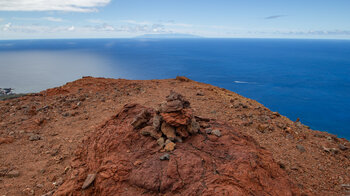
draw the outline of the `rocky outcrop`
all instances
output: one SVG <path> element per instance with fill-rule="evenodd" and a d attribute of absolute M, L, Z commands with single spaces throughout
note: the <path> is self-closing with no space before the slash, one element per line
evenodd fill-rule
<path fill-rule="evenodd" d="M 166 101 L 160 104 L 156 111 L 149 109 L 143 109 L 133 120 L 131 124 L 134 128 L 134 129 L 139 130 L 142 135 L 146 136 L 150 136 L 157 140 L 158 143 L 162 148 L 163 146 L 165 151 L 170 151 L 174 150 L 176 145 L 175 142 L 181 142 L 192 134 L 196 134 L 199 130 L 200 126 L 193 115 L 193 111 L 190 107 L 190 103 L 181 95 L 175 92 L 171 91 L 170 94 L 166 97 Z"/>
<path fill-rule="evenodd" d="M 136 104 L 125 105 L 119 113 L 101 126 L 86 139 L 76 153 L 76 157 L 72 162 L 70 175 L 62 186 L 56 191 L 54 195 L 157 195 L 161 194 L 174 195 L 300 195 L 299 190 L 290 181 L 287 175 L 273 159 L 270 152 L 260 147 L 251 137 L 240 134 L 230 126 L 211 119 L 200 117 L 194 117 L 188 101 L 174 91 L 167 98 L 167 102 L 162 103 L 156 110 Z"/>
<path fill-rule="evenodd" d="M 0 95 L 9 95 L 13 94 L 13 90 L 15 89 L 9 88 L 0 88 Z"/>
<path fill-rule="evenodd" d="M 92 194 L 89 189 L 95 189 L 102 175 L 107 177 L 106 173 L 92 169 L 91 164 L 106 165 L 100 161 L 112 159 L 113 173 L 107 174 L 121 179 L 125 172 L 120 165 L 125 165 L 133 169 L 143 167 L 148 157 L 154 156 L 155 161 L 161 161 L 163 165 L 175 161 L 181 163 L 179 152 L 187 157 L 188 149 L 200 146 L 195 144 L 203 144 L 199 150 L 211 153 L 222 150 L 228 150 L 216 146 L 229 145 L 235 151 L 240 140 L 242 148 L 259 149 L 257 145 L 251 143 L 255 141 L 267 152 L 266 157 L 271 153 L 275 161 L 293 183 L 306 195 L 350 195 L 350 144 L 348 140 L 325 132 L 316 131 L 301 123 L 292 121 L 280 114 L 272 111 L 255 101 L 248 99 L 228 90 L 190 80 L 186 81 L 178 79 L 154 80 L 133 80 L 84 77 L 84 78 L 53 89 L 0 102 L 0 195 L 52 195 L 63 183 L 80 178 L 79 184 L 70 182 L 75 188 L 67 188 L 67 193 L 79 194 L 73 190 L 81 190 L 85 181 L 87 186 L 81 194 Z M 200 127 L 198 133 L 191 133 L 182 128 L 177 130 L 175 126 L 169 125 L 175 129 L 175 141 L 170 140 L 160 130 L 164 120 L 159 109 L 159 103 L 168 103 L 164 98 L 169 94 L 169 89 L 176 91 L 191 102 L 191 107 L 182 108 L 192 112 L 191 123 Z M 137 129 L 130 124 L 143 109 L 149 111 L 150 119 Z M 132 111 L 137 107 L 136 113 L 127 113 L 124 120 L 119 117 L 113 118 L 124 106 Z M 88 157 L 82 166 L 70 164 L 73 157 Z M 90 154 L 81 156 L 74 153 L 84 140 L 83 149 Z M 226 158 L 215 158 L 205 161 L 204 167 L 213 172 L 213 167 L 207 161 Z M 116 154 L 123 156 L 124 162 L 114 161 Z M 235 141 L 224 141 L 233 133 Z M 221 128 L 214 123 L 220 124 L 211 119 L 226 123 Z M 143 143 L 142 147 L 130 147 L 139 142 Z M 143 148 L 147 154 L 138 156 L 133 154 L 140 154 Z M 125 120 L 128 127 L 117 123 Z M 139 103 L 148 107 L 143 107 L 128 103 Z M 201 152 L 195 151 L 198 156 L 204 157 Z M 119 122 L 108 122 L 117 118 Z M 106 154 L 97 153 L 102 151 L 102 146 Z M 246 170 L 253 174 L 256 170 Z M 90 135 L 89 143 L 85 138 Z M 95 179 L 86 177 L 95 175 Z M 235 172 L 242 171 L 238 167 Z M 181 190 L 173 194 L 183 193 Z M 158 148 L 153 152 L 148 150 Z M 265 171 L 271 171 L 266 166 Z M 184 169 L 181 165 L 179 172 Z M 108 129 L 110 133 L 103 133 Z M 130 182 L 129 186 L 136 186 Z M 214 179 L 208 176 L 207 180 Z M 97 156 L 92 156 L 93 151 Z M 129 194 L 126 190 L 123 194 Z M 102 144 L 98 143 L 107 140 Z M 237 163 L 229 160 L 233 164 Z"/>

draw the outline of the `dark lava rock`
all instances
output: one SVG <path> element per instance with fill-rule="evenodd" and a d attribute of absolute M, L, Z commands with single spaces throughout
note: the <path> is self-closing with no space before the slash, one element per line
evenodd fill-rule
<path fill-rule="evenodd" d="M 177 100 L 181 102 L 184 108 L 188 108 L 190 105 L 190 103 L 180 94 L 173 91 L 171 91 L 169 95 L 166 98 L 167 103 L 169 103 L 169 102 Z"/>
<path fill-rule="evenodd" d="M 13 171 L 9 171 L 5 176 L 9 178 L 13 178 L 18 177 L 20 176 L 20 172 L 16 170 L 11 170 Z"/>
<path fill-rule="evenodd" d="M 196 93 L 197 96 L 204 96 L 204 93 L 199 91 L 199 92 Z"/>
<path fill-rule="evenodd" d="M 147 126 L 143 128 L 140 131 L 141 134 L 145 136 L 149 136 L 148 135 L 156 139 L 159 139 L 162 135 L 162 134 L 154 129 L 153 126 Z"/>
<path fill-rule="evenodd" d="M 210 128 L 206 128 L 205 131 L 207 134 L 211 134 L 212 133 L 212 129 Z"/>
<path fill-rule="evenodd" d="M 139 129 L 137 128 L 142 128 L 149 120 L 150 119 L 150 115 L 149 110 L 148 112 L 145 108 L 145 110 L 142 110 L 133 120 L 131 124 L 134 128 Z"/>
<path fill-rule="evenodd" d="M 166 153 L 160 157 L 160 160 L 169 160 L 170 159 L 170 155 L 167 153 Z"/>
<path fill-rule="evenodd" d="M 298 144 L 297 146 L 296 144 L 296 148 L 301 152 L 305 152 L 306 151 L 304 147 L 303 146 Z"/>
<path fill-rule="evenodd" d="M 161 125 L 162 117 L 159 115 L 155 115 L 153 118 L 153 126 L 154 130 L 158 131 L 160 129 Z"/>
<path fill-rule="evenodd" d="M 221 131 L 217 129 L 216 129 L 212 131 L 212 134 L 218 136 L 216 137 L 221 137 Z"/>
<path fill-rule="evenodd" d="M 28 137 L 30 138 L 27 138 L 31 141 L 37 141 L 42 139 L 42 137 L 41 136 L 37 134 L 34 134 Z"/>
<path fill-rule="evenodd" d="M 347 150 L 349 148 L 344 145 L 340 144 L 339 144 L 339 149 L 343 151 Z"/>

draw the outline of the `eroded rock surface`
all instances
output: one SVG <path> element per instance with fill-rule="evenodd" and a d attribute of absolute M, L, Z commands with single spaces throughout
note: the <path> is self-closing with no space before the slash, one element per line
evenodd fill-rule
<path fill-rule="evenodd" d="M 299 190 L 290 181 L 287 175 L 273 159 L 270 152 L 259 147 L 255 140 L 248 136 L 242 135 L 228 125 L 204 118 L 195 118 L 190 115 L 187 124 L 166 124 L 176 130 L 175 137 L 183 137 L 183 142 L 169 141 L 173 139 L 160 130 L 154 130 L 154 126 L 159 128 L 161 124 L 169 122 L 162 114 L 163 120 L 153 117 L 159 114 L 154 110 L 137 104 L 128 104 L 115 117 L 109 120 L 86 139 L 76 153 L 76 157 L 71 164 L 72 168 L 70 176 L 54 195 L 157 195 L 161 194 L 174 195 L 300 195 Z M 142 134 L 143 127 L 161 134 L 162 136 L 157 139 L 150 134 Z M 88 187 L 83 186 L 88 174 L 95 174 L 94 183 L 90 183 Z M 220 130 L 220 137 L 214 134 L 209 134 L 204 130 L 209 126 L 214 130 Z M 171 112 L 191 111 L 188 102 L 181 110 Z M 164 142 L 166 138 L 165 146 L 177 146 L 165 154 Z M 177 121 L 177 117 L 183 119 L 180 114 L 170 122 Z M 188 126 L 198 130 L 190 132 Z M 188 134 L 176 132 L 180 129 Z M 204 127 L 199 126 L 202 122 L 206 122 Z M 158 119 L 156 123 L 151 119 Z"/>

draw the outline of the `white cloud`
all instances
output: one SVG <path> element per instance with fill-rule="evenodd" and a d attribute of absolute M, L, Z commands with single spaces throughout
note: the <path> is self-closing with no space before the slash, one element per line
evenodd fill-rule
<path fill-rule="evenodd" d="M 63 22 L 63 19 L 62 18 L 50 17 L 33 18 L 23 17 L 12 17 L 12 20 L 30 21 L 40 21 L 44 20 L 54 22 Z"/>
<path fill-rule="evenodd" d="M 12 25 L 11 23 L 8 23 L 4 25 L 2 29 L 4 31 L 9 31 Z"/>
<path fill-rule="evenodd" d="M 170 33 L 175 30 L 175 31 L 180 30 L 186 29 L 198 26 L 198 25 L 189 24 L 183 23 L 177 23 L 173 21 L 161 21 L 155 22 L 145 21 L 125 20 L 118 21 L 127 24 L 128 31 L 140 32 L 149 33 L 159 33 L 163 32 L 166 33 Z"/>
<path fill-rule="evenodd" d="M 121 22 L 130 24 L 139 25 L 150 25 L 151 23 L 146 21 L 138 22 L 140 21 L 130 20 L 123 20 L 119 22 Z"/>
<path fill-rule="evenodd" d="M 0 18 L 0 22 L 4 21 L 4 19 L 2 18 Z"/>
<path fill-rule="evenodd" d="M 0 11 L 59 11 L 82 12 L 89 12 L 96 11 L 96 7 L 106 6 L 112 0 L 55 0 L 0 0 Z"/>
<path fill-rule="evenodd" d="M 195 26 L 191 24 L 181 23 L 170 22 L 166 22 L 164 23 L 160 23 L 166 26 L 183 27 L 186 28 L 194 27 Z"/>
<path fill-rule="evenodd" d="M 103 24 L 101 30 L 104 31 L 115 31 L 115 28 L 112 26 L 107 24 Z"/>
<path fill-rule="evenodd" d="M 255 34 L 261 34 L 265 35 L 269 34 L 274 35 L 285 35 L 304 36 L 331 36 L 329 35 L 338 36 L 346 36 L 350 35 L 350 31 L 348 30 L 276 30 L 272 31 L 258 31 L 250 32 L 248 33 Z"/>
<path fill-rule="evenodd" d="M 2 29 L 2 31 L 6 31 L 12 33 L 28 33 L 28 34 L 32 33 L 36 34 L 37 33 L 44 33 L 61 32 L 68 31 L 68 29 L 69 27 L 56 26 L 58 27 L 45 26 L 39 25 L 17 25 L 10 23 L 8 23 L 0 27 L 0 33 Z"/>
<path fill-rule="evenodd" d="M 104 24 L 98 24 L 94 26 L 91 26 L 89 25 L 82 27 L 86 30 L 93 31 L 104 32 L 102 31 L 106 32 L 119 31 L 116 29 L 117 28 L 107 23 L 102 23 Z"/>
<path fill-rule="evenodd" d="M 105 23 L 105 21 L 98 19 L 89 19 L 85 21 L 88 21 L 86 22 L 93 23 L 97 23 L 98 24 Z"/>
<path fill-rule="evenodd" d="M 43 19 L 53 22 L 62 22 L 63 20 L 64 19 L 52 17 L 44 17 Z"/>
<path fill-rule="evenodd" d="M 74 31 L 75 29 L 75 27 L 73 26 L 70 27 L 66 30 L 70 31 Z"/>

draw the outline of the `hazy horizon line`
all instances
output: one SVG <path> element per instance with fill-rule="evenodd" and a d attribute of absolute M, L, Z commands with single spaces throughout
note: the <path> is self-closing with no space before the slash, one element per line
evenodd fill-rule
<path fill-rule="evenodd" d="M 155 39 L 197 39 L 195 40 L 202 39 L 278 39 L 299 40 L 339 40 L 350 41 L 350 38 L 316 38 L 296 37 L 206 37 L 202 36 L 198 37 L 182 38 L 175 38 L 177 37 L 171 38 L 143 38 L 139 37 L 135 36 L 137 37 L 83 37 L 85 38 L 78 37 L 80 38 L 75 37 L 67 38 L 68 37 L 54 38 L 28 38 L 8 39 L 1 39 L 0 37 L 0 41 L 10 41 L 31 40 L 74 40 L 95 39 L 133 39 L 138 40 L 143 39 L 150 39 L 148 40 Z"/>

